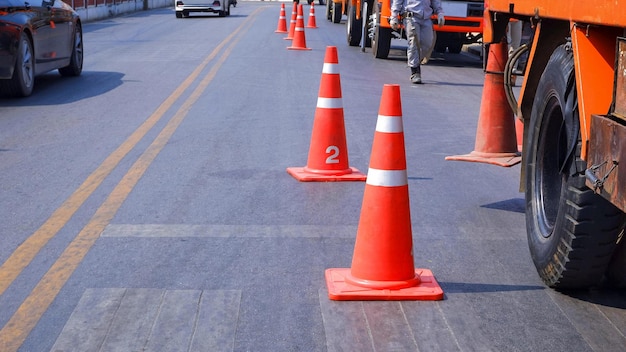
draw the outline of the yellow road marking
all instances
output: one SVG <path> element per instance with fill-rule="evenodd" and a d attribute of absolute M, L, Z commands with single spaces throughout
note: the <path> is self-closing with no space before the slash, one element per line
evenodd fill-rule
<path fill-rule="evenodd" d="M 17 351 L 42 316 L 103 231 L 110 222 L 131 191 L 184 119 L 190 109 L 213 79 L 221 66 L 241 38 L 242 31 L 245 26 L 250 27 L 253 20 L 263 8 L 258 8 L 209 55 L 203 62 L 176 90 L 139 129 L 99 166 L 79 188 L 50 218 L 46 223 L 25 242 L 16 251 L 0 268 L 0 296 L 42 248 L 68 221 L 71 217 L 110 172 L 164 114 L 197 77 L 204 68 L 235 35 L 240 34 L 229 46 L 197 87 L 152 143 L 133 165 L 96 212 L 87 225 L 84 227 L 43 277 L 0 332 L 0 347 L 3 352 Z"/>
<path fill-rule="evenodd" d="M 21 244 L 3 264 L 0 268 L 0 295 L 2 295 L 15 279 L 47 243 L 52 238 L 63 228 L 75 213 L 119 163 L 154 126 L 197 78 L 201 72 L 218 53 L 228 40 L 232 38 L 236 32 L 233 32 L 217 47 L 157 109 L 148 119 L 134 131 L 132 135 L 111 154 L 102 163 L 79 187 L 32 235 Z"/>

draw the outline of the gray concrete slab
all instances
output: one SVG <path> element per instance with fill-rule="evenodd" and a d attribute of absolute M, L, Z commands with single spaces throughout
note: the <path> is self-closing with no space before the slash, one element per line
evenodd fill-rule
<path fill-rule="evenodd" d="M 148 352 L 203 351 L 232 351 L 238 316 L 241 293 L 237 291 L 165 290 L 139 288 L 135 289 L 112 288 L 114 289 L 87 289 L 82 297 L 51 350 L 55 352 L 86 351 L 144 351 Z"/>

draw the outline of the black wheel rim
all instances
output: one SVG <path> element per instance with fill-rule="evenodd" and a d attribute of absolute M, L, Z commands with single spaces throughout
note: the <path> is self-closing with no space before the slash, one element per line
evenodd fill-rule
<path fill-rule="evenodd" d="M 22 44 L 22 48 L 20 68 L 23 82 L 26 87 L 30 87 L 33 83 L 34 76 L 33 63 L 32 51 L 31 50 L 30 45 L 27 39 L 23 39 Z"/>
<path fill-rule="evenodd" d="M 76 33 L 75 38 L 75 61 L 77 65 L 77 67 L 81 67 L 82 69 L 83 61 L 83 51 L 82 34 L 80 30 L 79 29 Z"/>
<path fill-rule="evenodd" d="M 552 95 L 549 99 L 543 114 L 542 123 L 540 127 L 536 165 L 536 178 L 535 197 L 538 201 L 536 211 L 539 228 L 541 234 L 545 239 L 552 235 L 558 215 L 559 209 L 559 202 L 564 185 L 566 182 L 566 176 L 560 169 L 566 157 L 567 141 L 565 130 L 565 124 L 561 107 L 556 96 Z M 553 136 L 559 136 L 555 139 Z"/>

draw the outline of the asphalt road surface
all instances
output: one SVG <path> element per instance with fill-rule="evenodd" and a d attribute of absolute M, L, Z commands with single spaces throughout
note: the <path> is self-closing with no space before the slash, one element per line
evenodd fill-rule
<path fill-rule="evenodd" d="M 469 54 L 438 54 L 421 70 L 425 85 L 411 86 L 400 40 L 386 61 L 346 44 L 345 25 L 326 22 L 323 6 L 316 6 L 317 27 L 305 29 L 307 51 L 286 50 L 291 43 L 276 31 L 280 8 L 279 2 L 240 2 L 229 17 L 201 16 L 177 20 L 171 7 L 84 24 L 85 62 L 82 77 L 65 79 L 54 72 L 38 78 L 34 95 L 25 99 L 0 99 L 0 333 L 0 351 L 570 351 L 621 351 L 626 349 L 626 300 L 621 292 L 602 287 L 588 291 L 559 293 L 545 287 L 535 271 L 526 244 L 523 194 L 518 192 L 520 165 L 509 168 L 443 160 L 447 156 L 473 150 L 484 76 L 480 59 Z M 365 182 L 297 182 L 285 169 L 306 165 L 325 53 L 328 46 L 337 46 L 349 164 L 367 174 L 383 84 L 400 84 L 415 267 L 431 269 L 445 294 L 442 301 L 329 301 L 324 273 L 327 268 L 350 268 L 365 186 Z"/>

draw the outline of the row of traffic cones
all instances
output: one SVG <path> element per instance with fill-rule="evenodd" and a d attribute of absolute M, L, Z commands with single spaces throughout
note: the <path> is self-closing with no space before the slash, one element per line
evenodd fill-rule
<path fill-rule="evenodd" d="M 486 72 L 475 144 L 475 148 L 470 154 L 448 156 L 445 160 L 479 162 L 508 167 L 515 165 L 521 161 L 521 152 L 523 145 L 523 134 L 524 128 L 522 120 L 515 118 L 515 114 L 507 102 L 503 75 L 504 67 L 508 57 L 507 44 L 503 41 L 499 43 L 490 44 L 489 48 Z M 292 45 L 287 49 L 294 50 L 312 50 L 306 47 L 302 11 L 302 5 L 294 2 L 291 21 L 291 27 L 285 40 L 293 40 Z M 286 25 L 285 5 L 281 3 L 281 10 L 276 33 L 287 33 Z M 314 6 L 312 2 L 310 11 L 308 28 L 316 28 Z"/>
<path fill-rule="evenodd" d="M 400 91 L 399 85 L 384 85 L 367 176 L 349 165 L 344 122 L 341 87 L 336 47 L 330 46 L 326 50 L 307 163 L 306 167 L 288 167 L 287 172 L 300 181 L 366 181 L 361 213 L 351 268 L 335 268 L 326 270 L 325 275 L 330 300 L 443 300 L 443 292 L 430 270 L 414 268 L 411 221 L 410 214 Z"/>
<path fill-rule="evenodd" d="M 400 85 L 384 85 L 383 89 L 367 176 L 349 166 L 344 124 L 342 99 L 336 47 L 327 47 L 320 86 L 307 165 L 303 167 L 289 167 L 286 171 L 300 181 L 366 181 L 351 268 L 334 268 L 326 270 L 325 275 L 329 298 L 335 300 L 443 300 L 443 291 L 430 270 L 414 268 L 414 264 L 410 208 L 400 93 Z M 519 155 L 518 146 L 522 141 L 515 139 L 516 126 L 508 105 L 504 104 L 502 78 L 502 46 L 494 43 L 489 53 L 491 66 L 488 65 L 476 141 L 476 150 L 467 155 L 451 157 L 445 159 L 483 162 L 505 166 L 511 166 L 518 162 Z M 496 105 L 492 110 L 488 105 Z"/>
<path fill-rule="evenodd" d="M 292 45 L 287 49 L 292 50 L 312 50 L 306 46 L 306 43 L 302 5 L 302 4 L 294 2 L 293 7 L 289 30 L 287 30 L 285 9 L 285 5 L 281 3 L 281 8 L 276 33 L 288 33 L 287 37 L 283 38 L 286 40 L 292 40 Z M 309 20 L 306 28 L 317 28 L 313 2 L 310 8 Z"/>

